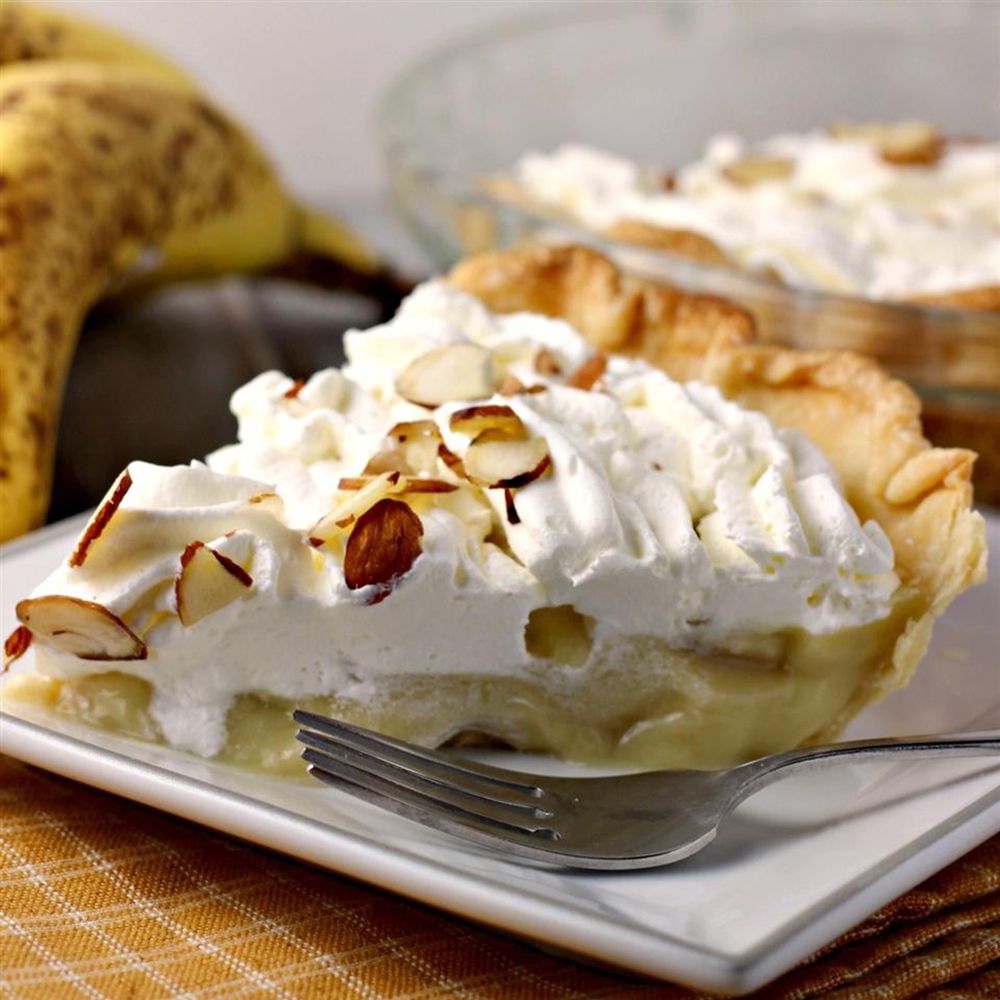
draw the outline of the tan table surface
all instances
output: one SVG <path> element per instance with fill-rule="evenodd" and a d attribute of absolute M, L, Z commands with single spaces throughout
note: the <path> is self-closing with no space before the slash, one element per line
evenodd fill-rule
<path fill-rule="evenodd" d="M 0 760 L 0 996 L 29 1000 L 61 998 L 245 997 L 473 1000 L 531 998 L 655 997 L 678 1000 L 704 996 L 680 987 L 643 982 L 542 953 L 522 943 L 340 877 L 232 840 L 194 825 L 5 758 Z M 809 962 L 753 996 L 770 1000 L 817 998 L 1000 998 L 1000 840 L 998 836 L 882 910 Z"/>

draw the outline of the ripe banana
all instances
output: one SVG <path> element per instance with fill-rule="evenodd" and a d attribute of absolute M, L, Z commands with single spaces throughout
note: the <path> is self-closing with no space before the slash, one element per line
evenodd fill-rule
<path fill-rule="evenodd" d="M 195 83 L 184 71 L 149 48 L 102 27 L 57 10 L 13 0 L 0 0 L 0 66 L 15 62 L 64 59 L 101 62 L 106 64 L 130 66 L 169 82 L 195 89 Z"/>
<path fill-rule="evenodd" d="M 143 286 L 246 270 L 248 255 L 259 268 L 286 265 L 289 254 L 301 257 L 291 267 L 284 267 L 282 273 L 326 280 L 332 271 L 317 266 L 318 262 L 333 262 L 342 269 L 372 277 L 379 276 L 383 266 L 373 251 L 346 226 L 325 214 L 297 204 L 289 206 L 289 243 L 282 257 L 260 260 L 260 249 L 252 245 L 254 235 L 267 227 L 219 216 L 172 230 L 168 243 L 160 247 L 157 268 L 141 277 Z M 91 61 L 112 67 L 128 68 L 183 89 L 197 90 L 194 80 L 176 65 L 149 48 L 111 30 L 57 10 L 14 0 L 0 0 L 0 68 L 28 61 Z M 335 269 L 334 279 L 346 277 Z M 281 192 L 275 185 L 272 194 Z"/>
<path fill-rule="evenodd" d="M 112 283 L 152 247 L 161 249 L 173 274 L 259 269 L 289 257 L 306 227 L 266 160 L 246 134 L 198 93 L 126 67 L 64 61 L 16 63 L 0 68 L 0 539 L 15 536 L 41 523 L 48 504 L 55 436 L 64 383 L 84 314 Z"/>
<path fill-rule="evenodd" d="M 142 259 L 142 285 L 242 271 L 276 271 L 298 279 L 343 282 L 369 290 L 386 288 L 385 273 L 376 255 L 342 224 L 291 201 L 266 159 L 244 131 L 202 96 L 185 73 L 147 48 L 85 21 L 32 5 L 0 0 L 0 540 L 14 537 L 42 523 L 48 505 L 56 431 L 64 384 L 84 314 L 109 289 L 119 290 Z M 151 273 L 145 265 L 152 255 L 159 262 Z"/>

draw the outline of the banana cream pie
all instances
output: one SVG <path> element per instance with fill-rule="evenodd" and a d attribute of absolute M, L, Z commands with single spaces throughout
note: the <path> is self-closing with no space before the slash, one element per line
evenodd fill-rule
<path fill-rule="evenodd" d="M 288 710 L 303 706 L 433 746 L 473 734 L 577 760 L 645 766 L 717 766 L 833 735 L 859 708 L 906 682 L 926 647 L 932 622 L 958 593 L 984 577 L 985 524 L 970 508 L 971 452 L 931 448 L 919 433 L 918 406 L 910 391 L 861 357 L 753 346 L 746 315 L 725 303 L 622 277 L 606 259 L 581 248 L 545 248 L 475 258 L 413 292 L 390 323 L 346 335 L 347 365 L 298 382 L 274 372 L 261 375 L 233 395 L 239 441 L 190 466 L 166 468 L 135 462 L 124 471 L 62 565 L 17 608 L 22 625 L 6 642 L 9 658 L 34 653 L 7 678 L 6 694 L 197 754 L 270 770 L 299 767 Z"/>
<path fill-rule="evenodd" d="M 566 145 L 550 153 L 528 153 L 519 160 L 510 177 L 489 182 L 493 192 L 540 210 L 560 213 L 611 239 L 675 253 L 707 264 L 743 268 L 773 277 L 789 285 L 881 300 L 904 300 L 978 309 L 1000 309 L 1000 142 L 949 140 L 925 122 L 907 122 L 890 125 L 837 125 L 825 131 L 777 135 L 754 145 L 728 134 L 711 139 L 702 158 L 671 174 L 649 170 L 613 154 L 578 145 Z"/>

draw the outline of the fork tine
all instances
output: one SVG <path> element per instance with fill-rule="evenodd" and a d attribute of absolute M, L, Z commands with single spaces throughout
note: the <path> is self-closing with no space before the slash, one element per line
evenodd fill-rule
<path fill-rule="evenodd" d="M 324 737 L 311 733 L 305 733 L 302 740 L 308 748 L 302 755 L 309 763 L 316 764 L 335 774 L 345 767 L 398 789 L 403 789 L 456 810 L 531 832 L 546 825 L 545 821 L 552 818 L 552 813 L 534 804 L 527 804 L 480 796 L 476 791 L 458 787 L 447 781 L 395 763 L 382 761 L 357 750 L 326 743 Z"/>
<path fill-rule="evenodd" d="M 436 775 L 450 784 L 459 786 L 483 796 L 506 802 L 517 800 L 527 804 L 544 796 L 544 789 L 535 783 L 533 776 L 514 771 L 508 771 L 468 761 L 458 761 L 438 752 L 406 743 L 373 731 L 363 729 L 344 722 L 296 709 L 292 714 L 295 721 L 325 736 L 328 742 L 318 748 L 323 749 L 332 742 L 396 765 L 412 769 L 425 776 Z M 306 742 L 304 730 L 296 734 L 300 742 Z"/>
<path fill-rule="evenodd" d="M 321 781 L 381 808 L 428 826 L 499 846 L 516 845 L 523 852 L 534 848 L 539 858 L 549 858 L 552 852 L 545 845 L 558 841 L 558 835 L 546 828 L 530 830 L 494 817 L 470 811 L 462 806 L 429 796 L 346 763 L 334 762 L 331 769 L 331 758 L 312 749 L 305 749 L 301 756 L 310 764 L 309 773 Z"/>

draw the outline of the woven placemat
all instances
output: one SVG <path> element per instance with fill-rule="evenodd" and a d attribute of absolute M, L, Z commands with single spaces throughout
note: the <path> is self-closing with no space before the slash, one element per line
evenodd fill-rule
<path fill-rule="evenodd" d="M 688 1000 L 706 996 L 681 987 L 640 981 L 544 954 L 527 945 L 349 880 L 299 863 L 6 758 L 0 758 L 0 996 L 44 1000 L 194 997 L 226 1000 L 239 997 L 482 1000 L 633 998 Z M 998 836 L 882 910 L 809 961 L 753 996 L 773 1000 L 896 998 L 926 997 L 941 1000 L 1000 998 L 1000 844 Z"/>

